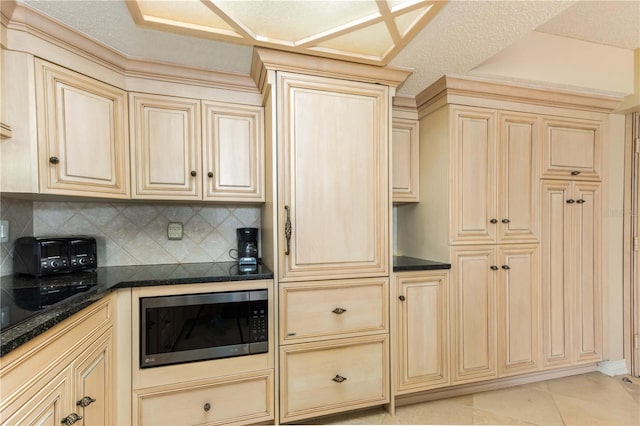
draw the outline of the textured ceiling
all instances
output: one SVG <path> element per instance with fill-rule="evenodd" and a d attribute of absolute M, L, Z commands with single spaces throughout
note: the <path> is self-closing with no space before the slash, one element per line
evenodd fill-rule
<path fill-rule="evenodd" d="M 444 74 L 464 74 L 534 30 L 630 49 L 638 48 L 638 33 L 640 26 L 640 0 L 620 1 L 531 1 L 527 0 L 499 1 L 492 0 L 468 1 L 453 0 L 446 4 L 430 23 L 391 61 L 391 65 L 414 67 L 415 73 L 397 90 L 400 95 L 414 96 Z M 163 32 L 136 26 L 123 0 L 94 1 L 90 0 L 18 0 L 130 56 L 212 69 L 220 71 L 249 74 L 252 47 L 206 39 Z"/>

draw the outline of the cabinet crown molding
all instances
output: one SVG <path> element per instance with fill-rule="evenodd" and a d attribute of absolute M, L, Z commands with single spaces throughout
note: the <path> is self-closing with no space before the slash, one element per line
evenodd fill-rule
<path fill-rule="evenodd" d="M 616 95 L 562 88 L 551 88 L 518 82 L 493 80 L 477 77 L 450 75 L 445 75 L 415 97 L 418 111 L 426 109 L 444 98 L 445 103 L 460 103 L 459 99 L 453 102 L 452 97 L 484 98 L 546 106 L 562 107 L 604 113 L 610 113 L 619 105 L 623 98 Z"/>
<path fill-rule="evenodd" d="M 318 76 L 331 77 L 363 82 L 384 84 L 394 88 L 404 82 L 408 76 L 412 74 L 413 70 L 409 68 L 388 66 L 383 67 L 307 55 L 256 47 L 254 51 L 251 69 L 251 75 L 259 88 L 263 87 L 265 80 L 266 72 L 270 70 L 288 71 L 305 74 L 312 74 Z"/>

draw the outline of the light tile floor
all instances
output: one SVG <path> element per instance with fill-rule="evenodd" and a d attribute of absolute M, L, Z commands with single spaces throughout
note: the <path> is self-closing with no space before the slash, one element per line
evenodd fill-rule
<path fill-rule="evenodd" d="M 381 407 L 358 412 L 317 419 L 305 424 L 384 425 L 412 424 L 427 425 L 539 425 L 543 426 L 568 425 L 601 425 L 620 426 L 625 425 L 640 426 L 640 378 L 628 377 L 633 383 L 626 383 L 622 381 L 623 376 L 611 377 L 596 372 L 586 374 L 551 380 L 492 391 L 481 392 L 469 395 L 398 407 L 395 416 L 391 416 Z"/>

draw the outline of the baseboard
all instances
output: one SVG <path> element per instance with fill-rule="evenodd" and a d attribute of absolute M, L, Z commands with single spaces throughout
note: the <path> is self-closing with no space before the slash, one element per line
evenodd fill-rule
<path fill-rule="evenodd" d="M 597 371 L 609 376 L 613 376 L 624 375 L 628 374 L 628 371 L 625 359 L 619 359 L 621 360 L 607 361 L 602 361 L 597 364 Z"/>

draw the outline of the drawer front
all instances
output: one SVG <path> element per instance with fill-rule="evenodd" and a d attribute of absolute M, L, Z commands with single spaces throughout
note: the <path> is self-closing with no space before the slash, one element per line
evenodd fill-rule
<path fill-rule="evenodd" d="M 281 386 L 280 390 L 281 410 L 281 421 L 286 422 L 385 403 L 389 401 L 388 370 L 388 335 L 378 335 L 316 343 L 285 346 L 281 350 Z"/>
<path fill-rule="evenodd" d="M 387 301 L 388 278 L 374 278 L 315 282 L 311 285 L 302 285 L 293 283 L 281 284 L 280 295 L 281 304 L 280 308 L 281 344 L 303 342 L 322 337 L 348 337 L 356 334 L 382 332 L 387 331 L 388 305 Z"/>
<path fill-rule="evenodd" d="M 272 376 L 273 372 L 269 371 L 259 376 L 254 376 L 237 377 L 233 379 L 214 383 L 208 383 L 179 388 L 166 389 L 138 395 L 138 425 L 165 425 L 172 426 L 181 424 L 185 425 L 208 424 L 244 424 L 265 421 L 273 419 Z"/>

